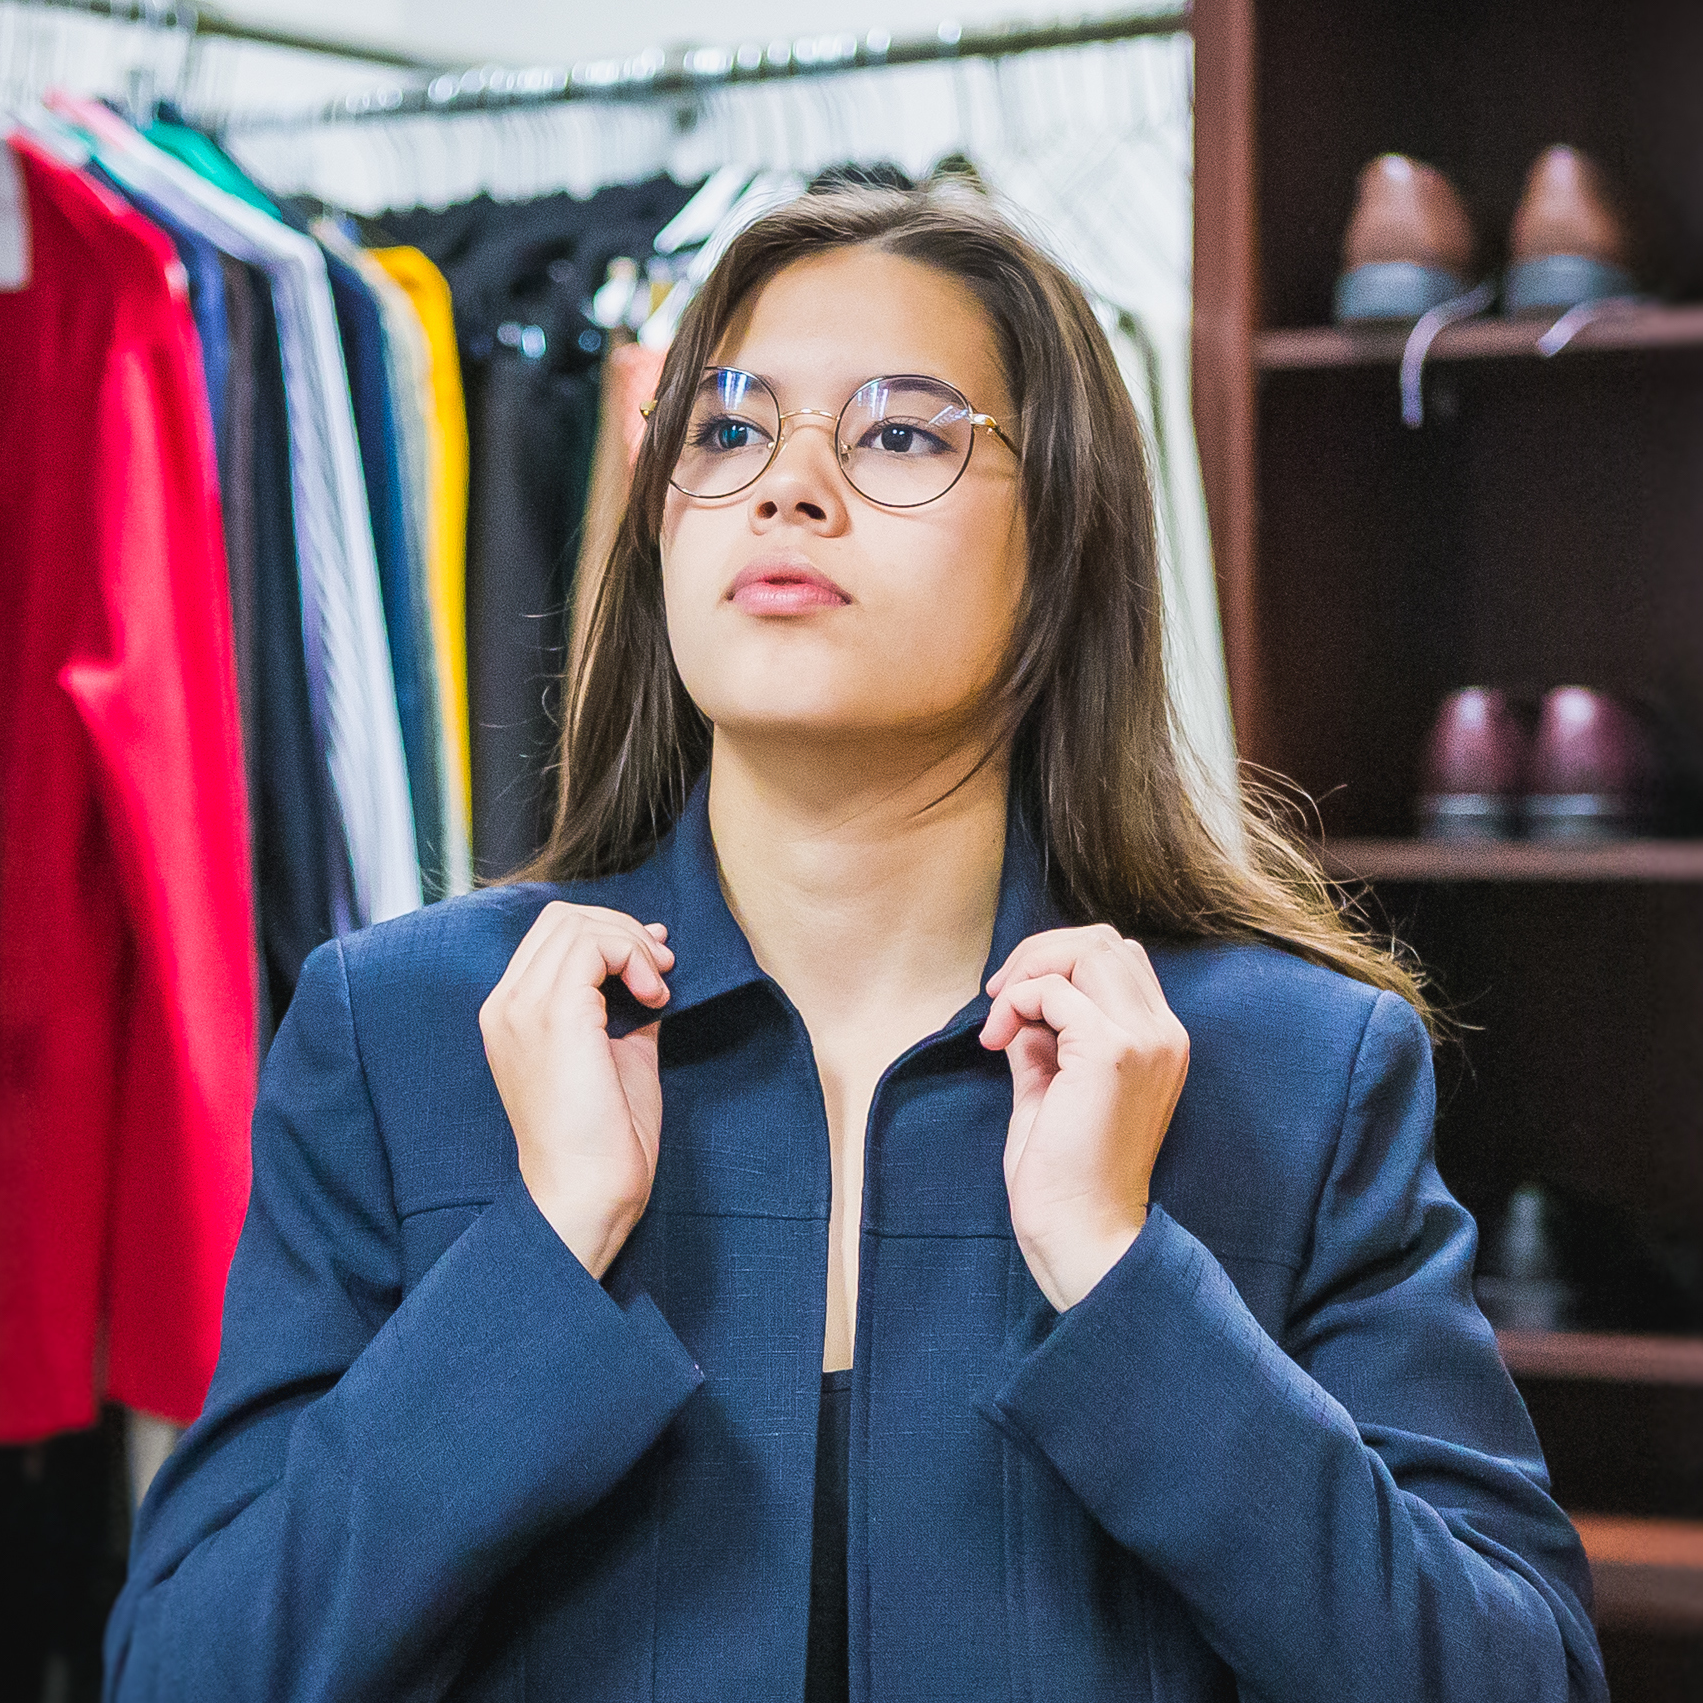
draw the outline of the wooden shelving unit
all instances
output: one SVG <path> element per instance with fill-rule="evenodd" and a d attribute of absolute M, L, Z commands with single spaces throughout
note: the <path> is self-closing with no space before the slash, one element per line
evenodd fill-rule
<path fill-rule="evenodd" d="M 1254 362 L 1263 373 L 1360 366 L 1389 366 L 1400 362 L 1408 336 L 1406 329 L 1379 327 L 1341 327 L 1332 325 L 1273 329 L 1259 333 L 1254 340 Z M 1634 351 L 1703 351 L 1703 305 L 1652 305 L 1607 313 L 1582 327 L 1553 359 L 1560 361 L 1583 354 Z M 1543 358 L 1538 340 L 1552 322 L 1548 319 L 1513 319 L 1492 315 L 1446 327 L 1428 348 L 1427 363 Z"/>
<path fill-rule="evenodd" d="M 1342 880 L 1405 882 L 1703 882 L 1703 841 L 1651 839 L 1600 844 L 1570 844 L 1527 841 L 1458 841 L 1362 837 L 1331 841 L 1318 846 L 1319 857 L 1329 873 Z"/>
<path fill-rule="evenodd" d="M 1606 1628 L 1640 1628 L 1693 1631 L 1703 1627 L 1703 1522 L 1574 1514 L 1573 1519 L 1591 1563 L 1597 1625 Z"/>
<path fill-rule="evenodd" d="M 1522 1182 L 1543 1181 L 1616 1209 L 1664 1245 L 1703 1249 L 1703 840 L 1645 839 L 1598 845 L 1430 842 L 1414 838 L 1422 750 L 1441 699 L 1463 685 L 1495 685 L 1526 698 L 1571 683 L 1635 698 L 1659 726 L 1677 821 L 1703 821 L 1703 177 L 1703 9 L 1692 0 L 1514 0 L 1497 7 L 1395 0 L 1196 0 L 1195 412 L 1218 568 L 1233 708 L 1242 756 L 1293 780 L 1316 801 L 1325 869 L 1417 949 L 1462 1037 L 1439 1053 L 1438 1165 L 1454 1192 L 1486 1223 Z M 1599 1614 L 1615 1703 L 1692 1703 L 1703 1694 L 1703 1338 L 1581 1335 L 1505 1337 L 1502 1351 L 1528 1400 L 1559 1496 L 1578 1516 L 1598 1580 Z M 1428 351 L 1424 426 L 1402 425 L 1395 381 L 1405 330 L 1331 325 L 1330 298 L 1360 168 L 1394 150 L 1431 162 L 1458 186 L 1480 236 L 1479 275 L 1500 272 L 1526 172 L 1544 147 L 1565 140 L 1603 165 L 1645 240 L 1639 266 L 1653 301 L 1594 320 L 1551 358 L 1537 348 L 1548 321 L 1487 317 L 1445 330 Z"/>
<path fill-rule="evenodd" d="M 1564 1379 L 1703 1388 L 1703 1338 L 1585 1332 L 1504 1331 L 1498 1332 L 1498 1342 L 1505 1363 L 1518 1378 Z"/>

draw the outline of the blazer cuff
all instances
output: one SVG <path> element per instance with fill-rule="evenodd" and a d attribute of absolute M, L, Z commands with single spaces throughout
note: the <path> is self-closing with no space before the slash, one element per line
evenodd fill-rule
<path fill-rule="evenodd" d="M 619 1304 L 558 1237 L 516 1174 L 500 1186 L 491 1204 L 435 1264 L 347 1372 L 332 1399 L 342 1414 L 384 1415 L 376 1443 L 398 1516 L 412 1497 L 424 1497 L 420 1516 L 441 1520 L 447 1491 L 461 1518 L 460 1540 L 471 1547 L 515 1551 L 597 1503 L 628 1472 L 702 1382 L 703 1374 L 648 1294 L 640 1289 Z"/>
<path fill-rule="evenodd" d="M 1225 1489 L 1218 1475 L 1225 1459 L 1258 1442 L 1252 1422 L 1264 1405 L 1334 1403 L 1263 1331 L 1210 1251 L 1154 1202 L 1142 1229 L 1117 1263 L 1082 1300 L 1058 1315 L 1045 1337 L 1025 1354 L 995 1390 L 974 1404 L 987 1419 L 1050 1463 L 1104 1528 L 1128 1546 L 1146 1548 L 1149 1522 L 1160 1528 L 1184 1506 L 1193 1525 Z M 1352 1434 L 1352 1423 L 1338 1407 L 1338 1419 Z"/>

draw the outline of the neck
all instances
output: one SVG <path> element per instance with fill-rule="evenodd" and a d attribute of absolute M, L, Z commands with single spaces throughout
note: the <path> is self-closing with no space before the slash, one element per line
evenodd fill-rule
<path fill-rule="evenodd" d="M 975 996 L 991 944 L 1005 844 L 1009 754 L 999 754 L 946 801 L 924 809 L 970 770 L 975 756 L 960 745 L 919 756 L 913 751 L 884 763 L 863 752 L 839 762 L 814 742 L 808 749 L 725 736 L 717 729 L 711 756 L 708 808 L 723 890 L 760 966 L 780 984 L 813 1031 L 847 1022 L 889 1028 L 903 1016 L 927 1020 L 926 1034 Z"/>

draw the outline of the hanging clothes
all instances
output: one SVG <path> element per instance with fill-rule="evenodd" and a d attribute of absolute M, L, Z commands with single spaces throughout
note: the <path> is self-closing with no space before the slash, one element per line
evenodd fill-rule
<path fill-rule="evenodd" d="M 162 104 L 159 114 L 147 128 L 146 137 L 155 147 L 175 158 L 202 178 L 271 218 L 282 218 L 281 210 L 210 137 L 181 121 L 171 106 Z"/>
<path fill-rule="evenodd" d="M 399 415 L 392 389 L 382 312 L 375 294 L 360 272 L 354 257 L 328 245 L 334 228 L 313 233 L 327 249 L 326 260 L 349 385 L 384 613 L 386 634 L 408 776 L 416 845 L 425 898 L 438 898 L 447 892 L 440 740 L 432 634 L 425 598 L 425 569 L 411 534 Z"/>
<path fill-rule="evenodd" d="M 434 592 L 435 557 L 434 506 L 437 502 L 439 407 L 432 376 L 432 349 L 412 299 L 384 267 L 327 220 L 325 241 L 342 248 L 374 294 L 381 313 L 387 379 L 397 427 L 410 562 L 418 605 L 417 623 L 423 667 L 429 669 L 442 845 L 442 894 L 453 895 L 472 890 L 472 866 L 463 751 L 468 738 L 463 715 L 459 729 L 446 694 L 452 686 L 445 650 L 447 624 Z M 465 558 L 465 454 L 463 450 L 460 551 Z M 454 392 L 459 398 L 459 369 L 453 375 Z M 459 426 L 465 439 L 465 416 Z M 465 647 L 464 614 L 461 647 Z"/>
<path fill-rule="evenodd" d="M 338 932 L 338 918 L 354 914 L 353 877 L 337 802 L 315 733 L 303 636 L 303 606 L 293 519 L 289 420 L 279 338 L 270 285 L 264 272 L 228 258 L 224 262 L 231 343 L 227 477 L 223 484 L 233 583 L 247 577 L 254 610 L 248 672 L 252 681 L 244 719 L 264 976 L 263 1045 L 281 1021 L 309 952 Z"/>
<path fill-rule="evenodd" d="M 302 590 L 304 649 L 315 732 L 332 779 L 353 876 L 354 915 L 336 917 L 337 932 L 419 907 L 422 896 L 409 790 L 371 529 L 345 369 L 323 256 L 315 243 L 161 152 L 100 105 L 68 100 L 60 108 L 99 139 L 101 163 L 128 189 L 151 196 L 230 255 L 264 270 L 274 293 L 289 415 L 292 504 Z"/>
<path fill-rule="evenodd" d="M 485 198 L 439 211 L 389 212 L 375 220 L 378 232 L 421 250 L 440 268 L 450 287 L 466 385 L 470 459 L 466 582 L 473 846 L 476 872 L 485 879 L 503 875 L 530 860 L 549 832 L 575 545 L 585 506 L 597 430 L 599 365 L 606 337 L 583 308 L 616 256 L 651 254 L 657 234 L 692 197 L 695 187 L 660 178 L 641 184 L 608 188 L 584 201 L 562 194 L 508 205 Z"/>
<path fill-rule="evenodd" d="M 257 994 L 244 771 L 212 424 L 185 273 L 169 240 L 124 202 L 23 134 L 9 140 L 23 183 L 31 268 L 24 288 L 0 292 L 0 362 L 31 407 L 0 410 L 0 623 L 10 647 L 0 716 L 0 1440 L 22 1441 L 92 1424 L 102 1395 L 186 1423 L 198 1414 L 216 1357 L 224 1282 L 249 1193 L 248 1126 L 257 1072 Z"/>
<path fill-rule="evenodd" d="M 417 318 L 426 347 L 425 376 L 427 388 L 420 411 L 427 455 L 427 589 L 439 668 L 439 704 L 444 723 L 451 845 L 455 849 L 451 881 L 471 885 L 470 851 L 472 795 L 467 666 L 466 543 L 468 500 L 468 429 L 449 287 L 441 272 L 416 247 L 392 246 L 368 251 L 372 260 L 394 280 Z"/>

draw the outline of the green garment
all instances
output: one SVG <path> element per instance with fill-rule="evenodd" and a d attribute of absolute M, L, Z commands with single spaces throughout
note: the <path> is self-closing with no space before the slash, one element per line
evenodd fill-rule
<path fill-rule="evenodd" d="M 279 210 L 211 139 L 195 129 L 157 118 L 144 132 L 148 140 L 176 158 L 213 184 L 273 218 L 280 218 Z"/>

